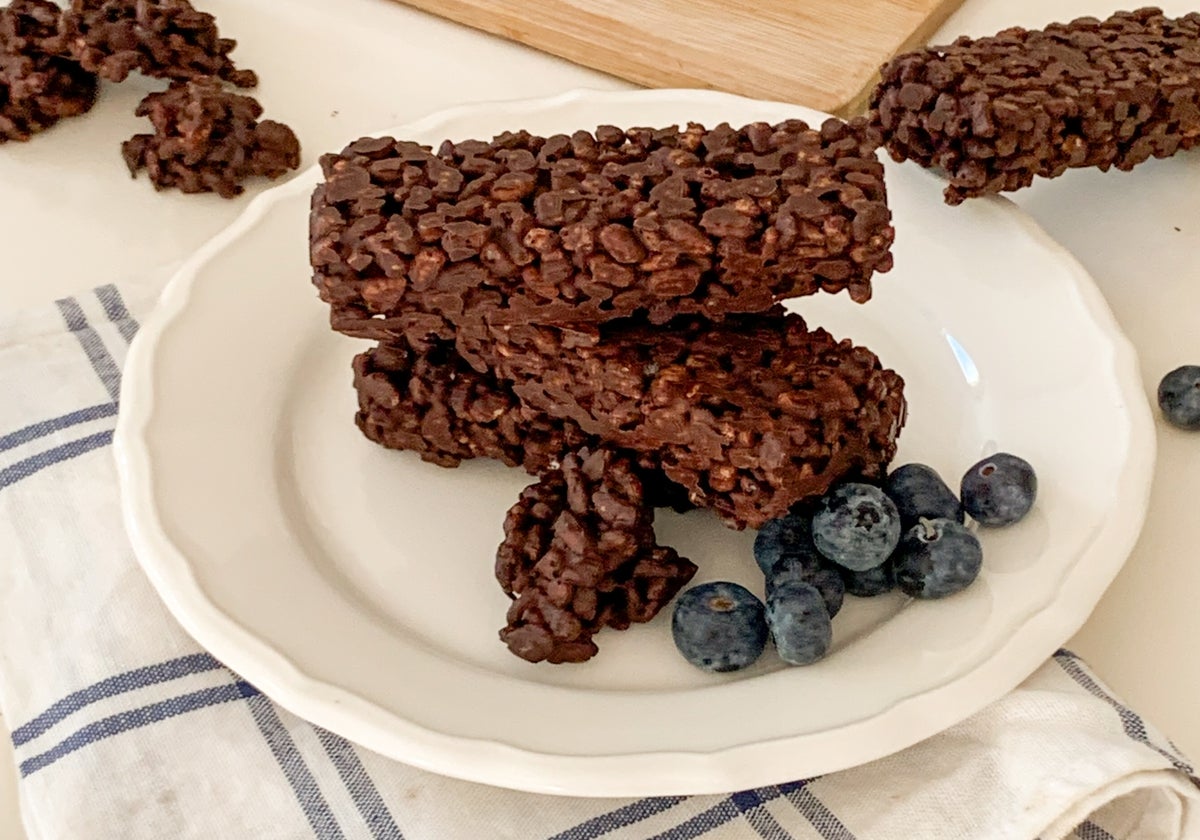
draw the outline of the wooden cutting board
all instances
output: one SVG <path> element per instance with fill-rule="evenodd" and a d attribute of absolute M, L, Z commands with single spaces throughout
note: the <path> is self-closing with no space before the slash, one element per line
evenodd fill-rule
<path fill-rule="evenodd" d="M 400 0 L 410 5 L 643 85 L 655 87 L 698 87 L 718 89 L 758 98 L 789 101 L 844 116 L 862 110 L 881 65 L 896 54 L 924 42 L 963 0 Z"/>

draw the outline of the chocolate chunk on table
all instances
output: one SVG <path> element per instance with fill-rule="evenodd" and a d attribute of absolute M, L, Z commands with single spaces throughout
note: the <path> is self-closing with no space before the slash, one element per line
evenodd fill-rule
<path fill-rule="evenodd" d="M 96 100 L 97 78 L 75 62 L 58 55 L 58 22 L 61 9 L 49 0 L 16 0 L 0 10 L 0 144 L 9 140 L 26 141 L 34 134 L 53 125 L 63 118 L 80 115 L 90 110 Z"/>
<path fill-rule="evenodd" d="M 951 179 L 944 195 L 951 205 L 967 198 L 1028 187 L 1035 177 L 1056 177 L 1075 166 L 1127 170 L 1153 157 L 1164 157 L 1195 146 L 1200 138 L 1200 12 L 1171 20 L 1155 8 L 1118 13 L 1104 21 L 1089 17 L 1035 31 L 1014 28 L 982 39 L 960 38 L 951 45 L 920 50 L 897 57 L 885 67 L 872 101 L 875 124 L 893 157 L 944 170 Z"/>
<path fill-rule="evenodd" d="M 62 17 L 62 48 L 86 68 L 113 82 L 121 82 L 135 69 L 148 76 L 176 80 L 187 80 L 216 77 L 240 87 L 257 86 L 257 76 L 253 71 L 237 69 L 229 54 L 236 46 L 236 41 L 220 37 L 214 16 L 195 9 L 187 0 L 73 0 Z"/>
<path fill-rule="evenodd" d="M 580 662 L 591 658 L 598 650 L 592 636 L 604 626 L 620 629 L 651 620 L 693 576 L 697 567 L 670 548 L 657 545 L 653 530 L 653 508 L 648 506 L 635 462 L 609 450 L 584 448 L 563 458 L 561 467 L 525 490 L 507 515 L 504 526 L 505 537 L 497 552 L 496 576 L 506 594 L 514 599 L 500 637 L 515 655 L 532 662 Z"/>
<path fill-rule="evenodd" d="M 253 98 L 226 91 L 217 79 L 172 82 L 168 90 L 148 95 L 139 105 L 136 114 L 149 117 L 155 129 L 155 134 L 140 134 L 123 143 L 122 152 L 132 175 L 144 168 L 157 189 L 176 188 L 186 193 L 215 192 L 227 199 L 243 193 L 245 180 L 258 176 L 274 179 L 300 166 L 300 146 L 295 134 L 285 125 L 269 120 L 258 121 L 263 107 Z"/>
<path fill-rule="evenodd" d="M 402 336 L 416 347 L 433 337 L 452 340 L 461 327 L 477 332 L 517 324 L 592 324 L 643 313 L 656 324 L 685 313 L 717 318 L 733 313 L 764 311 L 782 298 L 846 289 L 859 302 L 869 298 L 873 273 L 891 268 L 892 229 L 876 139 L 865 123 L 830 120 L 816 130 L 794 119 L 775 126 L 759 123 L 737 130 L 728 126 L 622 130 L 611 126 L 541 139 L 524 132 L 502 134 L 491 141 L 446 142 L 438 151 L 393 138 L 363 139 L 324 159 L 325 181 L 315 192 L 311 224 L 311 259 L 320 296 L 331 305 L 334 328 L 351 335 L 385 341 Z"/>

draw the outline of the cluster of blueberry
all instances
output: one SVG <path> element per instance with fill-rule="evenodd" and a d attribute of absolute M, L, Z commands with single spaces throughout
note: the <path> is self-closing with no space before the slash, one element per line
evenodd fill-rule
<path fill-rule="evenodd" d="M 1200 366 L 1192 365 L 1184 365 L 1167 374 L 1162 380 L 1158 389 L 1158 402 L 1167 421 L 1180 428 L 1191 431 L 1200 430 Z"/>
<path fill-rule="evenodd" d="M 725 672 L 741 670 L 757 661 L 771 638 L 781 659 L 792 665 L 809 665 L 826 657 L 832 642 L 832 618 L 840 611 L 846 594 L 870 598 L 896 589 L 919 600 L 943 598 L 963 590 L 977 578 L 983 561 L 979 539 L 965 524 L 966 513 L 981 526 L 996 527 L 1018 522 L 1033 506 L 1037 492 L 1036 472 L 1026 460 L 1001 452 L 975 464 L 963 477 L 958 497 L 928 465 L 910 464 L 894 470 L 881 487 L 851 482 L 835 488 L 810 511 L 792 513 L 763 525 L 754 542 L 754 556 L 765 577 L 766 604 L 743 586 L 725 581 L 702 584 L 687 591 L 678 598 L 671 623 L 675 644 L 688 662 L 706 671 Z"/>

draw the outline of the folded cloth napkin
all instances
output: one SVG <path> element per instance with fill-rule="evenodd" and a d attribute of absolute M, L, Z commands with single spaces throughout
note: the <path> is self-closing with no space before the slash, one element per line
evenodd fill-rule
<path fill-rule="evenodd" d="M 122 365 L 128 344 L 158 295 L 158 283 L 104 288 L 0 321 L 0 706 L 15 745 L 23 819 L 31 837 L 135 840 L 197 838 L 386 838 L 390 840 L 525 840 L 787 838 L 984 838 L 1176 838 L 1200 833 L 1198 777 L 1176 748 L 1123 704 L 1072 653 L 1060 652 L 1016 690 L 966 722 L 892 757 L 833 775 L 718 796 L 648 798 L 630 801 L 560 798 L 520 793 L 443 778 L 384 758 L 289 714 L 197 646 L 173 620 L 142 575 L 123 531 L 111 447 Z"/>

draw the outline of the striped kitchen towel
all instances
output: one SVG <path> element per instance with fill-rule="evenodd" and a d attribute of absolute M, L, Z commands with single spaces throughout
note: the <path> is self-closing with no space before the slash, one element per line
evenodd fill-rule
<path fill-rule="evenodd" d="M 559 798 L 519 793 L 443 778 L 385 759 L 289 714 L 201 649 L 174 622 L 137 566 L 122 527 L 111 446 L 124 353 L 159 291 L 154 284 L 101 288 L 40 310 L 0 320 L 0 701 L 15 745 L 23 819 L 32 839 L 133 840 L 316 838 L 382 838 L 388 840 L 633 840 L 849 838 L 1012 838 L 1177 838 L 1200 833 L 1196 773 L 1176 748 L 1110 693 L 1077 657 L 1062 651 L 1016 690 L 975 717 L 895 756 L 841 773 L 720 796 L 668 797 L 618 801 Z"/>

